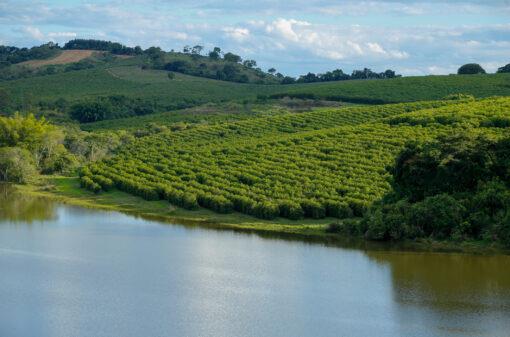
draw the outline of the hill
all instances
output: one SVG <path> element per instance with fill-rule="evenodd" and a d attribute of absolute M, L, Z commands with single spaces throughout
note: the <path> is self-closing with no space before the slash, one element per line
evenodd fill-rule
<path fill-rule="evenodd" d="M 264 218 L 284 217 L 294 219 L 305 217 L 320 218 L 327 216 L 342 217 L 361 215 L 371 202 L 381 197 L 389 188 L 385 168 L 409 140 L 426 141 L 442 135 L 469 130 L 473 134 L 481 133 L 497 137 L 506 133 L 510 124 L 510 98 L 492 98 L 476 101 L 439 101 L 334 109 L 320 109 L 306 113 L 258 117 L 236 122 L 200 126 L 176 132 L 165 132 L 139 139 L 108 160 L 91 165 L 82 172 L 87 183 L 94 182 L 107 189 L 113 186 L 149 200 L 165 199 L 176 205 L 191 209 L 201 206 L 221 213 L 236 211 Z"/>
<path fill-rule="evenodd" d="M 129 97 L 150 100 L 160 105 L 159 111 L 171 110 L 193 106 L 211 102 L 218 102 L 232 100 L 249 100 L 277 98 L 287 96 L 300 98 L 323 99 L 357 103 L 376 104 L 440 99 L 450 94 L 465 93 L 478 98 L 510 95 L 510 74 L 468 75 L 409 77 L 380 80 L 358 80 L 285 85 L 262 85 L 237 83 L 210 79 L 176 73 L 170 79 L 166 70 L 142 69 L 136 56 L 129 59 L 110 59 L 92 68 L 0 82 L 0 89 L 8 95 L 11 105 L 16 109 L 24 109 L 42 104 L 42 108 L 61 99 L 72 102 L 113 95 L 124 95 Z"/>
<path fill-rule="evenodd" d="M 407 102 L 426 100 L 437 100 L 449 95 L 461 93 L 472 95 L 478 98 L 494 96 L 510 96 L 510 74 L 487 74 L 485 75 L 453 75 L 404 77 L 381 80 L 356 80 L 288 85 L 283 91 L 270 95 L 270 98 L 285 96 L 318 99 L 325 99 L 359 103 L 373 104 Z"/>

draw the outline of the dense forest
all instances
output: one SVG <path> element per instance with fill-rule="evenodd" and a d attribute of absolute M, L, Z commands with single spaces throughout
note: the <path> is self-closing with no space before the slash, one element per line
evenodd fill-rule
<path fill-rule="evenodd" d="M 498 241 L 510 247 L 510 138 L 497 139 L 483 135 L 474 135 L 470 133 L 461 133 L 457 135 L 441 137 L 434 141 L 422 144 L 414 142 L 407 145 L 398 156 L 394 165 L 390 170 L 392 178 L 392 190 L 365 213 L 363 220 L 358 223 L 349 222 L 341 225 L 332 225 L 330 230 L 362 235 L 375 240 L 394 240 L 424 238 L 460 240 L 475 240 Z M 505 124 L 498 124 L 498 127 L 510 127 L 508 118 Z"/>

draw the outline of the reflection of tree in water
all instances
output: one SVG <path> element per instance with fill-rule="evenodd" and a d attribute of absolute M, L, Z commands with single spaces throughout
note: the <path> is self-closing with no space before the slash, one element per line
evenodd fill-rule
<path fill-rule="evenodd" d="M 21 221 L 29 223 L 36 221 L 55 219 L 56 216 L 54 203 L 50 200 L 46 198 L 40 198 L 24 196 L 20 193 L 14 193 L 13 187 L 6 184 L 0 184 L 0 221 L 5 220 L 16 222 Z"/>
<path fill-rule="evenodd" d="M 367 254 L 372 260 L 390 265 L 394 292 L 396 301 L 400 303 L 430 305 L 445 311 L 456 310 L 491 309 L 505 309 L 510 315 L 510 256 L 479 256 L 462 254 L 393 252 L 368 252 Z"/>

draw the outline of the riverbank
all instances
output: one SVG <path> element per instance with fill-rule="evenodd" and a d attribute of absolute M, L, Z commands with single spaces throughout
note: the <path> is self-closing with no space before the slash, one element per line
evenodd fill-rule
<path fill-rule="evenodd" d="M 202 208 L 198 210 L 188 210 L 174 206 L 163 200 L 157 201 L 148 201 L 121 191 L 117 190 L 96 194 L 81 188 L 77 177 L 50 176 L 45 178 L 37 185 L 17 185 L 16 189 L 25 195 L 47 197 L 63 203 L 83 207 L 100 209 L 125 213 L 143 218 L 188 226 L 197 226 L 215 229 L 254 233 L 264 236 L 279 237 L 287 239 L 303 240 L 335 245 L 349 246 L 361 249 L 436 251 L 441 252 L 460 252 L 480 254 L 490 254 L 499 253 L 510 254 L 508 250 L 496 244 L 477 241 L 462 242 L 436 241 L 427 239 L 394 243 L 366 241 L 361 238 L 352 238 L 337 234 L 326 232 L 328 225 L 339 220 L 333 218 L 292 220 L 280 218 L 269 220 L 263 220 L 240 213 L 220 214 Z"/>

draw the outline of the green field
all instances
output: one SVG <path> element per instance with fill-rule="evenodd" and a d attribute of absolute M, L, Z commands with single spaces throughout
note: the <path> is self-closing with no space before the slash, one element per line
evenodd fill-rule
<path fill-rule="evenodd" d="M 287 85 L 267 85 L 245 84 L 200 78 L 176 73 L 174 79 L 169 79 L 165 70 L 142 70 L 132 58 L 114 62 L 91 69 L 59 73 L 52 75 L 40 76 L 0 82 L 0 88 L 7 92 L 14 103 L 20 106 L 29 106 L 42 101 L 51 102 L 61 98 L 71 101 L 76 101 L 99 96 L 118 95 L 125 95 L 131 98 L 140 98 L 152 100 L 173 110 L 180 105 L 190 106 L 213 102 L 237 100 L 254 100 L 259 96 L 269 97 L 273 96 L 292 95 L 306 98 L 335 100 L 358 103 L 390 103 L 440 99 L 450 94 L 463 93 L 472 95 L 478 98 L 510 95 L 510 74 L 501 74 L 462 76 L 438 76 L 410 77 L 382 80 L 359 80 Z"/>
<path fill-rule="evenodd" d="M 510 98 L 493 98 L 476 101 L 443 101 L 333 109 L 318 109 L 306 113 L 258 117 L 241 121 L 201 126 L 177 132 L 166 132 L 140 139 L 109 160 L 90 165 L 84 172 L 88 179 L 107 188 L 111 185 L 149 200 L 166 199 L 172 203 L 190 209 L 200 206 L 222 213 L 236 211 L 264 218 L 284 217 L 292 219 L 302 218 L 345 217 L 360 215 L 370 204 L 389 190 L 385 167 L 393 162 L 396 155 L 408 140 L 426 141 L 438 136 L 468 130 L 474 133 L 500 135 L 509 131 L 505 126 L 510 119 Z"/>
<path fill-rule="evenodd" d="M 472 95 L 479 98 L 494 96 L 510 96 L 510 74 L 489 74 L 487 75 L 459 75 L 406 77 L 383 80 L 356 80 L 337 82 L 329 82 L 289 85 L 285 93 L 298 96 L 302 95 L 323 99 L 342 100 L 363 103 L 391 103 L 441 99 L 446 96 L 460 93 Z"/>

